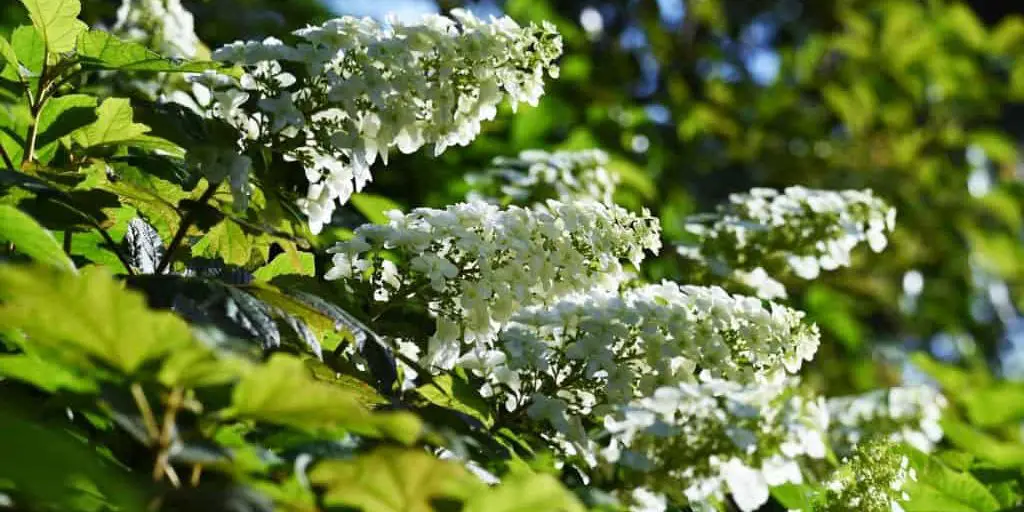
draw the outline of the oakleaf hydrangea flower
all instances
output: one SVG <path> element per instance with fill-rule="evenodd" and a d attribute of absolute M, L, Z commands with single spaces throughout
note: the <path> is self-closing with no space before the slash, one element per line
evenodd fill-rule
<path fill-rule="evenodd" d="M 543 75 L 557 76 L 554 60 L 561 54 L 561 39 L 551 24 L 521 26 L 508 17 L 492 18 L 488 23 L 461 9 L 453 9 L 450 17 L 438 15 L 425 16 L 418 24 L 405 24 L 393 19 L 384 25 L 369 18 L 343 17 L 293 32 L 298 42 L 290 45 L 276 39 L 232 43 L 213 52 L 214 60 L 239 64 L 246 70 L 241 79 L 215 89 L 212 98 L 233 100 L 246 93 L 244 104 L 219 106 L 221 111 L 239 110 L 248 120 L 236 124 L 254 127 L 242 133 L 256 142 L 280 149 L 286 159 L 301 163 L 310 186 L 299 204 L 315 233 L 329 222 L 336 205 L 344 203 L 371 180 L 370 167 L 380 158 L 385 164 L 392 148 L 408 154 L 431 144 L 436 156 L 450 146 L 469 144 L 481 131 L 481 122 L 495 118 L 498 104 L 506 97 L 514 107 L 519 103 L 536 104 L 543 93 Z M 238 91 L 233 97 L 219 94 L 231 90 Z"/>
<path fill-rule="evenodd" d="M 201 46 L 200 40 L 196 34 L 193 15 L 181 5 L 180 0 L 123 0 L 116 14 L 116 22 L 110 31 L 125 39 L 141 43 L 166 57 L 192 59 L 197 57 Z"/>
<path fill-rule="evenodd" d="M 717 287 L 683 286 L 668 281 L 621 291 L 604 289 L 570 295 L 553 304 L 524 308 L 513 316 L 510 323 L 500 332 L 491 357 L 492 365 L 460 365 L 486 380 L 484 390 L 489 396 L 501 388 L 507 408 L 514 409 L 528 401 L 534 409 L 538 400 L 557 400 L 561 405 L 554 422 L 550 412 L 541 417 L 532 409 L 531 416 L 548 422 L 556 431 L 578 442 L 580 418 L 593 415 L 589 422 L 599 422 L 602 414 L 635 398 L 652 394 L 658 387 L 697 380 L 697 376 L 724 378 L 741 383 L 775 383 L 788 372 L 794 373 L 816 353 L 820 338 L 816 326 L 803 323 L 803 313 L 751 297 L 732 295 Z"/>
<path fill-rule="evenodd" d="M 606 168 L 610 157 L 604 151 L 597 149 L 576 151 L 558 151 L 551 153 L 540 150 L 524 150 L 516 158 L 502 157 L 494 159 L 492 168 L 485 173 L 468 176 L 467 180 L 474 189 L 469 197 L 492 198 L 501 203 L 525 205 L 540 203 L 547 199 L 570 201 L 578 199 L 591 199 L 610 205 L 619 179 L 618 175 Z"/>
<path fill-rule="evenodd" d="M 699 510 L 712 509 L 729 495 L 742 511 L 754 511 L 768 501 L 770 487 L 790 483 L 803 483 L 801 460 L 820 459 L 826 455 L 825 441 L 828 419 L 824 401 L 807 399 L 793 388 L 794 382 L 746 387 L 735 383 L 711 379 L 700 383 L 685 383 L 657 389 L 653 395 L 633 401 L 605 419 L 605 428 L 610 438 L 601 455 L 602 459 L 617 466 L 625 482 L 664 495 L 677 506 L 688 505 Z"/>
<path fill-rule="evenodd" d="M 436 329 L 425 355 L 426 364 L 450 369 L 463 354 L 463 344 L 475 344 L 476 365 L 492 365 L 499 360 L 486 354 L 500 326 L 508 322 L 519 308 L 550 302 L 569 293 L 600 286 L 616 286 L 626 260 L 638 266 L 648 252 L 657 252 L 661 245 L 659 223 L 645 211 L 637 216 L 620 207 L 589 201 L 563 203 L 551 200 L 543 206 L 527 208 L 512 206 L 505 209 L 479 201 L 455 204 L 443 210 L 420 208 L 406 214 L 391 211 L 388 225 L 365 225 L 357 229 L 353 238 L 333 247 L 333 264 L 325 278 L 367 283 L 378 298 L 399 297 L 407 301 L 411 294 L 424 300 L 436 321 Z M 384 258 L 383 251 L 396 261 Z"/>
<path fill-rule="evenodd" d="M 896 442 L 905 442 L 922 451 L 930 452 L 943 436 L 940 420 L 947 401 L 939 392 L 928 386 L 922 385 L 875 390 L 859 395 L 828 399 L 828 407 L 834 426 L 832 433 L 834 444 L 840 452 L 848 451 L 865 439 L 873 437 L 884 437 Z"/>
<path fill-rule="evenodd" d="M 900 502 L 910 499 L 903 487 L 909 481 L 916 481 L 916 475 L 907 456 L 901 453 L 893 443 L 876 439 L 863 443 L 850 455 L 842 460 L 843 464 L 825 484 L 825 492 L 819 506 L 814 509 L 826 512 L 844 512 L 852 510 L 867 512 L 903 512 Z"/>
<path fill-rule="evenodd" d="M 716 213 L 692 217 L 686 229 L 696 237 L 694 243 L 678 247 L 679 254 L 708 265 L 715 273 L 747 285 L 765 298 L 781 296 L 785 291 L 770 275 L 783 270 L 788 270 L 805 279 L 814 279 L 822 271 L 850 265 L 851 250 L 864 241 L 877 253 L 887 246 L 887 233 L 894 229 L 895 210 L 866 190 L 826 191 L 794 186 L 780 192 L 773 189 L 756 188 L 747 193 L 731 195 L 728 203 L 719 207 Z"/>

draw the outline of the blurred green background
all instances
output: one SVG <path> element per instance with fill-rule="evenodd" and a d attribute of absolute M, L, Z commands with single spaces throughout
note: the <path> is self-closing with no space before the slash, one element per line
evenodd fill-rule
<path fill-rule="evenodd" d="M 898 228 L 888 249 L 879 256 L 859 250 L 853 267 L 827 274 L 813 283 L 789 281 L 793 302 L 822 327 L 826 340 L 809 379 L 827 380 L 830 395 L 925 378 L 905 361 L 908 350 L 927 350 L 940 360 L 984 368 L 1012 379 L 1024 379 L 1024 243 L 1024 164 L 1020 159 L 1024 126 L 1024 3 L 1003 1 L 849 0 L 633 0 L 629 1 L 521 0 L 478 2 L 436 1 L 192 0 L 183 2 L 195 15 L 199 36 L 212 47 L 241 38 L 285 37 L 290 30 L 343 13 L 381 17 L 389 10 L 404 18 L 466 6 L 479 15 L 507 13 L 520 22 L 551 20 L 566 40 L 561 79 L 551 81 L 541 106 L 502 114 L 471 147 L 450 149 L 438 159 L 423 155 L 401 156 L 377 171 L 367 192 L 388 197 L 404 208 L 444 205 L 464 197 L 463 174 L 483 169 L 492 158 L 530 148 L 603 148 L 612 155 L 612 168 L 624 178 L 619 201 L 630 208 L 648 206 L 661 218 L 667 242 L 684 239 L 683 219 L 751 186 L 839 188 L 870 188 L 898 208 Z M 668 246 L 648 270 L 650 279 L 677 277 L 683 263 Z M 84 16 L 92 23 L 110 22 L 119 1 L 86 0 Z M 24 16 L 18 2 L 3 2 L 0 21 L 8 30 Z"/>

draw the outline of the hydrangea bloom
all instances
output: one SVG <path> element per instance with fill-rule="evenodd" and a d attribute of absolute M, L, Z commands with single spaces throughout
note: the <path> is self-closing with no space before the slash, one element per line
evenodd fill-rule
<path fill-rule="evenodd" d="M 808 400 L 791 388 L 792 382 L 771 386 L 762 385 L 747 387 L 725 381 L 709 380 L 701 383 L 686 383 L 658 389 L 652 396 L 636 400 L 605 420 L 605 427 L 611 438 L 601 453 L 602 458 L 622 469 L 628 482 L 664 495 L 678 505 L 687 504 L 697 510 L 715 510 L 728 492 L 742 511 L 753 511 L 768 501 L 770 486 L 804 482 L 800 462 L 802 458 L 821 459 L 826 455 L 825 438 L 829 419 L 823 400 Z"/>
<path fill-rule="evenodd" d="M 876 440 L 872 440 L 861 445 L 850 455 L 842 460 L 843 464 L 825 484 L 825 492 L 821 504 L 814 509 L 826 512 L 844 512 L 852 510 L 867 512 L 904 512 L 900 502 L 910 499 L 903 489 L 907 481 L 916 481 L 916 476 L 907 456 L 900 454 L 892 443 Z"/>
<path fill-rule="evenodd" d="M 214 51 L 213 59 L 242 65 L 246 71 L 240 80 L 214 89 L 212 95 L 222 112 L 239 112 L 245 119 L 243 132 L 256 141 L 282 149 L 285 158 L 302 163 L 309 185 L 306 196 L 298 203 L 316 233 L 329 221 L 336 204 L 345 202 L 371 179 L 370 168 L 379 156 L 385 163 L 392 148 L 408 154 L 429 143 L 438 155 L 451 145 L 466 145 L 480 133 L 481 122 L 495 117 L 499 102 L 507 96 L 514 108 L 519 102 L 535 105 L 542 94 L 544 73 L 557 76 L 554 60 L 561 54 L 561 41 L 552 24 L 521 26 L 506 16 L 486 22 L 461 9 L 454 9 L 451 18 L 438 15 L 425 16 L 419 24 L 405 25 L 394 19 L 383 25 L 369 18 L 344 17 L 294 32 L 299 42 L 293 45 L 274 39 L 233 43 Z"/>
<path fill-rule="evenodd" d="M 879 436 L 886 437 L 897 442 L 905 442 L 925 452 L 930 452 L 943 435 L 940 420 L 947 401 L 939 392 L 930 387 L 922 385 L 875 390 L 859 395 L 828 399 L 828 407 L 835 426 L 832 433 L 834 442 L 839 451 L 848 451 L 866 438 Z"/>
<path fill-rule="evenodd" d="M 551 153 L 540 150 L 524 150 L 516 158 L 500 157 L 493 160 L 493 168 L 486 173 L 468 176 L 467 181 L 475 188 L 470 197 L 499 198 L 502 202 L 526 205 L 541 202 L 551 198 L 566 201 L 578 199 L 591 199 L 610 204 L 619 180 L 619 176 L 606 168 L 609 159 L 607 153 L 598 149 L 577 151 L 559 151 Z"/>
<path fill-rule="evenodd" d="M 354 237 L 333 247 L 333 265 L 325 278 L 369 283 L 378 301 L 416 294 L 428 302 L 429 312 L 437 318 L 436 331 L 430 341 L 425 363 L 450 369 L 462 352 L 462 344 L 475 342 L 478 349 L 486 350 L 499 328 L 520 308 L 547 302 L 569 293 L 598 286 L 617 284 L 616 277 L 623 272 L 622 259 L 638 265 L 648 251 L 655 252 L 660 248 L 659 225 L 647 212 L 636 216 L 621 208 L 590 201 L 565 202 L 549 201 L 546 205 L 529 209 L 514 206 L 504 209 L 482 202 L 459 203 L 443 210 L 419 208 L 406 215 L 393 211 L 388 225 L 365 225 L 357 229 Z M 397 259 L 397 264 L 381 256 L 384 249 Z"/>
<path fill-rule="evenodd" d="M 526 308 L 512 317 L 512 321 L 499 333 L 496 346 L 485 354 L 472 355 L 470 370 L 487 381 L 482 390 L 486 396 L 501 394 L 509 410 L 531 402 L 531 416 L 543 415 L 556 430 L 578 442 L 579 416 L 600 416 L 638 396 L 650 395 L 657 387 L 696 380 L 697 374 L 744 383 L 776 383 L 787 371 L 796 372 L 816 351 L 820 340 L 816 326 L 803 323 L 801 312 L 772 303 L 765 306 L 759 299 L 728 294 L 719 287 L 682 286 L 670 281 L 622 291 L 597 289 L 588 293 L 571 295 L 552 305 Z M 557 414 L 550 408 L 558 405 Z"/>
<path fill-rule="evenodd" d="M 180 0 L 122 0 L 112 31 L 125 39 L 141 43 L 167 57 L 193 59 L 198 55 L 201 44 L 196 34 L 193 15 L 181 5 Z"/>
<path fill-rule="evenodd" d="M 805 279 L 814 279 L 822 271 L 850 265 L 851 250 L 865 240 L 876 253 L 887 246 L 886 234 L 894 228 L 895 210 L 866 190 L 832 191 L 790 187 L 781 192 L 771 189 L 755 188 L 748 193 L 731 195 L 728 203 L 719 207 L 716 213 L 691 218 L 687 229 L 697 237 L 693 244 L 679 247 L 680 255 L 706 263 L 717 274 L 725 276 L 741 271 L 734 279 L 762 293 L 777 297 L 785 290 L 765 272 L 764 266 L 771 272 L 786 269 Z"/>

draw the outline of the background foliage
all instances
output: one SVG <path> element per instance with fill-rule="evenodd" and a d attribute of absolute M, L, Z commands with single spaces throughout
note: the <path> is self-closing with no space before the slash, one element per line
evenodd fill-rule
<path fill-rule="evenodd" d="M 189 119 L 94 98 L 86 93 L 132 96 L 111 79 L 81 79 L 82 94 L 57 97 L 38 118 L 40 168 L 0 180 L 0 236 L 18 248 L 2 257 L 48 264 L 24 275 L 0 270 L 0 299 L 23 301 L 0 307 L 0 333 L 10 352 L 0 356 L 0 494 L 9 487 L 38 501 L 38 510 L 142 510 L 155 484 L 127 470 L 151 452 L 191 468 L 215 467 L 224 460 L 198 437 L 242 449 L 230 469 L 265 495 L 250 495 L 232 485 L 166 494 L 167 505 L 183 510 L 211 500 L 267 507 L 267 496 L 296 510 L 316 510 L 297 481 L 277 479 L 274 469 L 300 463 L 299 449 L 291 459 L 270 459 L 262 449 L 310 445 L 314 451 L 354 451 L 355 446 L 318 444 L 317 429 L 340 428 L 367 434 L 377 453 L 319 467 L 309 477 L 327 489 L 344 488 L 362 474 L 394 473 L 396 480 L 365 496 L 325 493 L 328 504 L 411 511 L 438 497 L 466 504 L 464 510 L 491 510 L 516 488 L 562 493 L 541 462 L 512 461 L 504 486 L 488 491 L 454 465 L 438 469 L 434 459 L 395 446 L 463 435 L 446 414 L 482 415 L 455 381 L 412 407 L 427 421 L 370 407 L 387 401 L 373 375 L 360 380 L 328 368 L 334 350 L 354 340 L 372 361 L 372 336 L 350 312 L 317 301 L 310 293 L 351 307 L 339 290 L 317 280 L 328 260 L 316 252 L 363 222 L 382 222 L 384 209 L 447 205 L 466 195 L 465 175 L 485 168 L 493 157 L 531 149 L 606 148 L 623 183 L 616 201 L 632 208 L 647 206 L 661 219 L 667 241 L 685 241 L 684 219 L 750 187 L 870 188 L 899 210 L 898 223 L 886 253 L 809 282 L 792 277 L 790 302 L 822 327 L 824 343 L 805 379 L 830 396 L 910 382 L 936 382 L 954 403 L 944 424 L 948 441 L 941 463 L 923 461 L 927 497 L 916 510 L 1000 510 L 1020 503 L 1024 380 L 1024 185 L 1022 102 L 1024 98 L 1024 19 L 1009 2 L 729 0 L 587 2 L 510 0 L 468 5 L 525 21 L 553 21 L 567 43 L 560 73 L 537 108 L 502 113 L 472 145 L 433 157 L 423 154 L 396 156 L 336 217 L 341 227 L 314 238 L 280 212 L 274 198 L 254 197 L 250 214 L 234 214 L 230 193 L 211 189 L 189 170 L 152 159 L 152 148 L 199 147 L 207 133 L 196 133 Z M 239 39 L 278 35 L 346 10 L 345 1 L 327 7 L 312 1 L 212 0 L 189 2 L 201 40 L 213 47 Z M 166 249 L 254 270 L 252 281 L 232 281 L 231 269 L 190 268 L 189 277 L 129 275 L 127 292 L 108 276 L 160 265 Z M 233 346 L 238 359 L 213 359 L 202 346 L 233 343 L 221 331 L 297 355 L 313 345 L 326 361 L 282 355 L 264 361 L 249 345 Z M 157 248 L 142 241 L 153 234 L 130 219 L 142 213 L 165 242 L 185 223 L 206 234 L 190 247 Z M 20 161 L 12 140 L 31 116 L 11 106 L 10 88 L 0 88 L 4 108 L 0 141 Z M 644 269 L 652 279 L 692 273 L 686 261 L 668 249 Z M 0 5 L 0 35 L 17 42 L 15 26 L 30 22 L 20 2 Z M 116 2 L 86 0 L 81 17 L 89 26 L 112 22 Z M 389 504 L 375 502 L 405 479 L 422 479 L 424 495 Z M 190 312 L 188 321 L 210 326 L 210 339 L 200 344 L 179 319 L 143 307 L 143 293 L 149 307 Z M 277 378 L 303 365 L 314 370 L 307 387 L 290 388 Z M 97 262 L 112 270 L 81 269 L 87 280 L 73 282 L 51 268 L 79 268 Z M 53 419 L 69 402 L 83 407 L 70 428 Z M 36 484 L 52 471 L 71 484 L 62 493 Z M 140 396 L 163 396 L 149 419 L 135 408 Z M 104 326 L 67 323 L 67 311 L 109 320 Z M 53 410 L 38 410 L 30 383 L 46 390 Z M 116 70 L 125 63 L 98 57 L 95 69 Z M 46 353 L 24 351 L 23 335 L 38 341 Z M 75 175 L 46 167 L 51 162 L 65 162 Z M 130 446 L 122 432 L 131 433 L 146 449 Z M 176 64 L 161 61 L 149 70 L 170 71 Z M 102 443 L 110 448 L 98 458 L 90 446 Z M 495 444 L 513 445 L 520 440 L 498 436 Z M 203 396 L 175 395 L 186 386 Z M 956 509 L 944 496 L 960 492 Z M 30 461 L 13 468 L 2 460 Z M 131 335 L 130 347 L 113 341 Z"/>

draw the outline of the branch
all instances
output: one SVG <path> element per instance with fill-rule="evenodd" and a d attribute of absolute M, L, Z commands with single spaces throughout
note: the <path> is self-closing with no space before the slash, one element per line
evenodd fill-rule
<path fill-rule="evenodd" d="M 163 274 L 173 260 L 174 254 L 181 244 L 188 230 L 195 221 L 195 218 L 200 206 L 206 204 L 213 196 L 219 187 L 220 183 L 210 184 L 197 201 L 198 203 L 185 214 L 179 227 L 168 247 L 163 258 L 155 271 L 156 274 Z"/>

